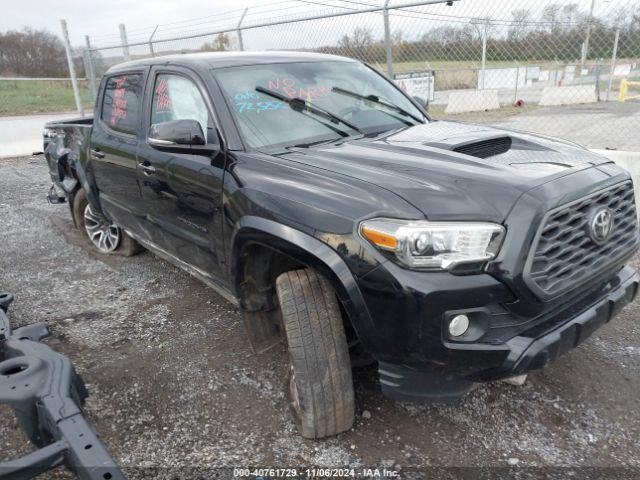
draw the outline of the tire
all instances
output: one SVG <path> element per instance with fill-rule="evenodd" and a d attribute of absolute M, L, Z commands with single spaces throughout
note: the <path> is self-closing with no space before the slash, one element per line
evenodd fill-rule
<path fill-rule="evenodd" d="M 73 197 L 72 211 L 74 222 L 81 233 L 95 250 L 103 254 L 116 254 L 128 257 L 136 254 L 144 249 L 132 238 L 124 232 L 121 228 L 110 222 L 97 212 L 93 212 L 89 204 L 84 189 L 79 189 Z M 104 241 L 97 241 L 95 236 L 100 234 L 95 230 L 102 230 Z M 96 222 L 102 223 L 100 227 Z M 92 225 L 88 224 L 92 221 Z"/>
<path fill-rule="evenodd" d="M 334 291 L 327 281 L 311 269 L 289 271 L 277 277 L 276 288 L 288 344 L 290 364 L 289 391 L 292 409 L 300 434 L 306 438 L 322 438 L 343 432 L 352 428 L 354 417 L 354 392 L 348 348 L 338 302 Z"/>

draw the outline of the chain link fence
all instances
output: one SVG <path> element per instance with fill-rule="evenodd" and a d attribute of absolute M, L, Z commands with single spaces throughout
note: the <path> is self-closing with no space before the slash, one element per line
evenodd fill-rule
<path fill-rule="evenodd" d="M 110 66 L 129 60 L 169 54 L 229 50 L 300 50 L 343 55 L 364 61 L 392 78 L 409 93 L 428 99 L 433 118 L 476 122 L 565 137 L 595 148 L 612 148 L 640 150 L 640 83 L 640 0 L 576 0 L 572 2 L 509 0 L 504 1 L 460 0 L 453 2 L 415 1 L 332 0 L 328 2 L 305 0 L 288 0 L 251 8 L 231 10 L 193 21 L 182 21 L 127 31 L 122 25 L 118 35 L 88 38 L 83 61 L 93 96 L 101 76 Z"/>

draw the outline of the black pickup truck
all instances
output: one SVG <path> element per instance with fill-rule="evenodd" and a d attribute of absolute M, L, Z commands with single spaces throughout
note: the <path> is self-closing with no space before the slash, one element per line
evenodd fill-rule
<path fill-rule="evenodd" d="M 252 348 L 261 353 L 286 338 L 290 362 L 290 398 L 301 435 L 318 438 L 348 430 L 353 423 L 354 405 L 351 365 L 365 353 L 377 363 L 383 393 L 400 400 L 456 400 L 480 382 L 516 377 L 541 368 L 588 337 L 636 297 L 639 277 L 626 263 L 637 250 L 639 240 L 633 186 L 628 173 L 608 160 L 568 142 L 481 126 L 432 120 L 422 105 L 374 69 L 351 59 L 318 54 L 269 52 L 185 54 L 130 62 L 111 68 L 102 79 L 93 119 L 47 124 L 44 147 L 53 183 L 48 199 L 69 203 L 75 224 L 99 252 L 132 255 L 143 247 L 196 275 L 241 309 Z"/>

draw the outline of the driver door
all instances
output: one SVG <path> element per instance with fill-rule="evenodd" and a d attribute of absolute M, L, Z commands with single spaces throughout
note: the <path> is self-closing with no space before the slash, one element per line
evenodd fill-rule
<path fill-rule="evenodd" d="M 163 67 L 152 69 L 147 87 L 149 93 L 145 107 L 146 138 L 138 150 L 137 169 L 144 204 L 147 241 L 163 252 L 187 264 L 216 283 L 225 287 L 226 283 L 222 278 L 224 256 L 221 208 L 224 171 L 224 155 L 221 151 L 216 155 L 181 153 L 171 153 L 149 146 L 148 137 L 151 125 L 173 120 L 188 119 L 198 121 L 210 144 L 220 144 L 211 109 L 205 100 L 208 96 L 205 84 L 191 72 L 183 69 Z"/>

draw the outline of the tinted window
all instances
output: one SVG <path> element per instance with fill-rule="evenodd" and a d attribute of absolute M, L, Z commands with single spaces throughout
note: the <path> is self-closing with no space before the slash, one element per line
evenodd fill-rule
<path fill-rule="evenodd" d="M 124 74 L 108 78 L 106 85 L 101 118 L 111 129 L 122 132 L 129 133 L 136 133 L 138 129 L 139 112 L 139 108 L 142 92 L 142 74 Z"/>
<path fill-rule="evenodd" d="M 154 97 L 152 102 L 151 115 L 151 124 L 160 123 L 173 120 L 195 120 L 199 122 L 202 128 L 203 133 L 207 134 L 210 121 L 208 110 L 198 88 L 194 82 L 180 75 L 165 74 L 161 74 L 157 77 L 154 89 Z"/>

